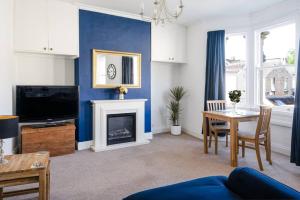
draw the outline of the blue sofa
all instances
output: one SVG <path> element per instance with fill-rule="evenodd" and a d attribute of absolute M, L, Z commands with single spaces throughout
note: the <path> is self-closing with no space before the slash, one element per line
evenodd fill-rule
<path fill-rule="evenodd" d="M 246 168 L 237 168 L 230 173 L 229 177 L 221 176 L 214 176 L 197 179 L 172 185 L 144 191 L 131 195 L 123 200 L 214 200 L 237 199 L 300 199 L 300 193 L 297 191 L 265 175 L 253 169 L 244 167 Z"/>

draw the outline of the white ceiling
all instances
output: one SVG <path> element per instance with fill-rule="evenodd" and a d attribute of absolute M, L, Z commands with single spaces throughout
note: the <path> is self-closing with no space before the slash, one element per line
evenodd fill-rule
<path fill-rule="evenodd" d="M 185 7 L 182 15 L 179 19 L 179 23 L 188 24 L 194 22 L 198 20 L 205 19 L 213 17 L 219 17 L 232 16 L 243 15 L 258 11 L 285 0 L 182 0 Z M 110 9 L 132 13 L 137 14 L 140 12 L 140 5 L 142 1 L 144 2 L 145 6 L 145 16 L 151 16 L 153 11 L 153 0 L 76 0 L 75 1 L 86 4 L 98 6 Z M 170 10 L 175 9 L 179 2 L 179 0 L 168 0 L 167 3 Z"/>

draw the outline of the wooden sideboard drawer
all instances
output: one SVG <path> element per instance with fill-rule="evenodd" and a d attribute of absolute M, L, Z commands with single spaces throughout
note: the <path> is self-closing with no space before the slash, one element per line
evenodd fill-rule
<path fill-rule="evenodd" d="M 23 126 L 21 129 L 21 147 L 22 153 L 31 153 L 39 151 L 49 151 L 51 156 L 65 155 L 66 154 L 74 153 L 75 149 L 75 132 L 76 128 L 74 124 L 65 124 L 67 125 L 53 127 L 37 128 L 30 126 Z"/>

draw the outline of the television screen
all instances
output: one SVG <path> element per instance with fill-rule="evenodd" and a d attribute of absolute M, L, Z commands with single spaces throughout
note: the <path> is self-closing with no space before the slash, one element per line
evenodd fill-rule
<path fill-rule="evenodd" d="M 76 86 L 16 86 L 16 113 L 19 117 L 20 122 L 49 122 L 65 120 L 72 119 L 76 119 L 78 115 L 79 105 L 78 106 L 79 98 L 79 88 Z"/>

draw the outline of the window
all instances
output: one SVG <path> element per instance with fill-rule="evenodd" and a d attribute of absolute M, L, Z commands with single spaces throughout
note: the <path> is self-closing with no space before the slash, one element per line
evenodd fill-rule
<path fill-rule="evenodd" d="M 257 75 L 258 86 L 257 95 L 259 104 L 266 104 L 276 106 L 281 106 L 285 107 L 293 105 L 295 100 L 296 75 L 295 58 L 296 30 L 296 25 L 293 23 L 277 26 L 273 28 L 263 30 L 258 32 L 257 38 L 259 46 L 258 50 L 256 53 L 258 58 Z"/>
<path fill-rule="evenodd" d="M 229 101 L 229 97 L 228 92 L 232 90 L 240 90 L 242 91 L 241 102 L 240 104 L 246 104 L 246 82 L 247 78 L 246 61 L 246 36 L 243 34 L 235 34 L 226 36 L 225 51 L 225 53 L 226 64 L 225 65 L 226 69 L 226 73 L 225 77 L 226 83 L 225 82 L 226 88 L 226 100 Z"/>

